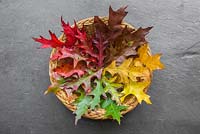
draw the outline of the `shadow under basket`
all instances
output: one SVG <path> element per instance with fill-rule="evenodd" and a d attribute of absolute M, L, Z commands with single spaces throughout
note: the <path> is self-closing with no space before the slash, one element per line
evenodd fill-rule
<path fill-rule="evenodd" d="M 74 111 L 76 110 L 76 106 L 73 103 L 77 97 L 77 95 L 75 94 L 70 95 L 72 96 L 68 96 L 66 92 L 62 90 L 57 91 L 55 94 L 57 97 L 69 110 Z M 99 109 L 92 110 L 88 110 L 83 116 L 84 117 L 97 120 L 100 119 L 102 120 L 107 119 L 112 119 L 108 117 L 105 117 L 105 110 L 101 108 L 97 108 Z M 135 96 L 127 96 L 125 100 L 122 104 L 128 107 L 127 108 L 127 109 L 123 111 L 121 111 L 122 116 L 123 115 L 134 109 L 138 104 L 138 102 Z M 58 63 L 58 61 L 51 61 L 50 59 L 49 66 L 49 71 L 50 81 L 52 84 L 57 82 L 56 81 L 52 76 L 53 70 L 53 69 L 57 67 Z M 89 25 L 93 24 L 93 17 L 89 18 L 88 18 L 81 20 L 78 22 L 77 23 L 78 28 L 80 28 L 84 25 Z M 124 22 L 121 24 L 130 28 L 135 29 L 133 26 L 127 23 Z M 104 23 L 108 23 L 108 18 L 106 17 L 101 17 L 101 19 Z M 62 34 L 59 39 L 59 40 L 64 41 L 65 39 L 64 34 Z M 54 52 L 55 54 L 55 49 L 53 49 L 51 53 L 51 56 Z M 148 86 L 145 90 L 144 88 L 144 92 L 148 92 L 147 91 L 149 87 Z M 152 74 L 150 77 L 152 78 Z"/>

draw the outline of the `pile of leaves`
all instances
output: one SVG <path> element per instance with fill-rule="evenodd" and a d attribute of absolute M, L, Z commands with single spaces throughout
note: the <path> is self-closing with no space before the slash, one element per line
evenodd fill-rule
<path fill-rule="evenodd" d="M 76 21 L 72 27 L 69 23 L 65 23 L 61 16 L 61 23 L 65 40 L 59 40 L 55 34 L 49 31 L 51 39 L 47 39 L 41 36 L 38 38 L 32 38 L 37 42 L 42 43 L 41 48 L 54 48 L 55 51 L 50 58 L 50 60 L 59 62 L 58 66 L 53 71 L 53 76 L 56 82 L 49 86 L 48 90 L 44 93 L 54 92 L 55 93 L 61 90 L 65 91 L 68 96 L 75 94 L 77 95 L 77 99 L 72 101 L 77 107 L 75 112 L 76 116 L 75 123 L 89 110 L 105 109 L 105 116 L 117 120 L 120 124 L 121 111 L 126 110 L 127 106 L 125 102 L 128 96 L 135 96 L 140 105 L 144 100 L 147 104 L 151 104 L 150 96 L 145 93 L 145 89 L 150 85 L 152 71 L 163 68 L 164 66 L 160 61 L 161 54 L 151 55 L 150 49 L 145 37 L 148 34 L 152 27 L 134 29 L 122 24 L 122 22 L 127 13 L 125 10 L 128 7 L 122 7 L 115 11 L 110 6 L 109 11 L 108 22 L 105 23 L 100 17 L 94 15 L 94 22 L 89 25 L 83 25 L 78 27 Z"/>

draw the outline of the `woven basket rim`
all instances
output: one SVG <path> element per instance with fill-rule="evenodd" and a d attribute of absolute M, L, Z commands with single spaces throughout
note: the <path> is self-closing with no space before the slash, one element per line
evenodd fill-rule
<path fill-rule="evenodd" d="M 55 93 L 55 94 L 60 101 L 70 110 L 74 112 L 76 110 L 76 106 L 70 101 L 68 100 L 71 100 L 63 90 L 59 90 L 59 91 Z M 88 110 L 83 116 L 84 117 L 92 119 L 99 119 L 103 120 L 106 119 L 110 119 L 109 117 L 105 117 L 104 114 L 105 114 L 105 110 L 101 108 L 97 108 L 99 109 L 92 110 Z M 128 106 L 127 110 L 121 111 L 122 116 L 123 115 L 134 109 L 138 104 L 138 102 L 135 96 L 133 96 L 129 98 L 129 99 L 124 105 Z M 52 85 L 55 81 L 52 75 L 53 69 L 57 66 L 57 62 L 55 61 L 51 61 L 50 59 L 49 64 L 49 71 L 50 81 Z M 81 20 L 77 22 L 77 26 L 80 28 L 82 25 L 83 24 L 87 24 L 87 23 L 91 24 L 93 22 L 93 18 L 95 17 L 90 17 Z M 131 24 L 124 22 L 122 22 L 122 25 L 125 25 L 133 29 L 135 29 Z M 105 23 L 108 19 L 107 15 L 102 17 L 100 17 Z M 59 40 L 63 40 L 64 36 L 63 32 L 59 38 Z M 50 57 L 51 57 L 53 53 L 54 53 L 56 49 L 54 47 L 51 52 Z M 149 85 L 148 87 L 144 89 L 144 93 L 145 91 L 146 93 L 149 88 Z M 71 97 L 75 99 L 76 96 L 73 93 L 73 95 L 69 97 Z M 151 81 L 152 75 L 152 74 L 151 72 L 150 79 Z"/>

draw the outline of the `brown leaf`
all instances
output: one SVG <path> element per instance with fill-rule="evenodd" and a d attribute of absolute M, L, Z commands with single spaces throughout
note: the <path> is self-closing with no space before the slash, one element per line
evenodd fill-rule
<path fill-rule="evenodd" d="M 125 35 L 124 33 L 124 40 L 125 38 L 126 42 L 133 41 L 133 45 L 136 46 L 146 43 L 145 37 L 153 27 L 141 28 L 140 26 L 140 28 L 135 31 L 136 32 L 130 33 L 127 28 L 127 30 L 125 29 L 127 31 L 124 31 Z"/>
<path fill-rule="evenodd" d="M 105 34 L 108 34 L 110 32 L 108 27 L 98 16 L 94 16 L 94 25 L 97 30 Z"/>
<path fill-rule="evenodd" d="M 111 6 L 109 8 L 109 18 L 108 23 L 110 27 L 114 27 L 116 25 L 122 24 L 121 23 L 123 19 L 127 14 L 127 13 L 129 13 L 124 10 L 128 7 L 126 6 L 120 8 L 116 11 L 113 10 Z"/>

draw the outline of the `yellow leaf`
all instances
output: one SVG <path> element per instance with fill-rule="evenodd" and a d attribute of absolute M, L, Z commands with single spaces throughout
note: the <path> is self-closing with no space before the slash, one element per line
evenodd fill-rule
<path fill-rule="evenodd" d="M 138 49 L 139 58 L 135 59 L 138 60 L 139 60 L 146 66 L 151 70 L 154 71 L 152 70 L 163 69 L 164 67 L 164 66 L 160 61 L 161 54 L 159 54 L 151 55 L 151 54 L 148 44 L 145 44 Z"/>
<path fill-rule="evenodd" d="M 105 73 L 107 71 L 113 76 L 116 74 L 118 74 L 120 77 L 119 83 L 123 82 L 126 83 L 129 81 L 129 70 L 126 68 L 129 68 L 130 62 L 131 64 L 132 59 L 127 59 L 129 60 L 125 60 L 118 68 L 116 65 L 116 61 L 113 61 L 109 66 L 104 69 Z"/>
<path fill-rule="evenodd" d="M 150 96 L 145 93 L 144 90 L 150 83 L 149 81 L 145 82 L 137 82 L 129 81 L 129 83 L 125 85 L 124 90 L 121 92 L 125 95 L 120 98 L 121 102 L 123 102 L 126 96 L 130 95 L 131 94 L 135 96 L 140 104 L 141 104 L 142 100 L 143 100 L 148 104 L 152 104 L 150 100 Z"/>
<path fill-rule="evenodd" d="M 133 81 L 137 81 L 138 76 L 141 80 L 142 79 L 146 81 L 150 81 L 151 76 L 150 78 L 151 73 L 149 69 L 145 67 L 133 67 L 131 68 L 130 69 L 130 74 L 131 72 L 130 79 Z"/>
<path fill-rule="evenodd" d="M 133 58 L 131 58 L 124 60 L 124 61 L 121 65 L 117 66 L 116 65 L 116 61 L 113 61 L 109 66 L 104 69 L 104 73 L 103 73 L 105 76 L 105 72 L 109 72 L 113 77 L 117 75 L 118 77 L 119 78 L 115 80 L 119 83 L 125 83 L 123 84 L 129 83 L 129 79 L 133 81 L 137 81 L 137 77 L 143 78 L 143 77 L 147 79 L 148 78 L 150 78 L 150 71 L 146 68 L 142 66 L 138 66 L 138 67 L 134 65 Z"/>

